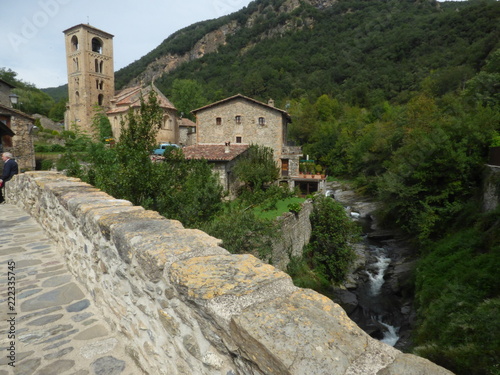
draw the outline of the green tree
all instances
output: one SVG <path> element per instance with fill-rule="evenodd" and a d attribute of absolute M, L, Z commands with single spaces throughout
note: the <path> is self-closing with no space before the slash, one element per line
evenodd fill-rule
<path fill-rule="evenodd" d="M 104 140 L 112 137 L 112 128 L 109 119 L 105 113 L 103 107 L 95 105 L 94 110 L 95 114 L 92 120 L 92 126 L 98 136 L 100 141 L 103 142 Z"/>
<path fill-rule="evenodd" d="M 91 166 L 83 174 L 82 178 L 97 187 L 105 191 L 116 198 L 128 200 L 147 209 L 155 210 L 167 218 L 178 219 L 187 227 L 196 227 L 209 220 L 221 209 L 222 188 L 218 179 L 206 161 L 198 161 L 186 160 L 181 151 L 169 153 L 166 162 L 153 163 L 150 158 L 150 151 L 156 142 L 156 136 L 163 114 L 158 104 L 155 92 L 151 90 L 149 97 L 141 99 L 141 105 L 138 111 L 130 110 L 125 121 L 122 122 L 120 139 L 114 148 L 109 148 L 100 140 L 89 143 L 87 150 Z M 96 126 L 100 127 L 103 116 L 98 113 L 94 119 Z M 108 128 L 104 123 L 104 131 Z"/>
<path fill-rule="evenodd" d="M 48 116 L 48 117 L 54 121 L 63 121 L 64 119 L 64 115 L 66 110 L 66 106 L 67 98 L 62 98 L 64 99 L 61 99 L 52 106 L 49 111 Z"/>
<path fill-rule="evenodd" d="M 234 254 L 241 254 L 248 253 L 256 256 L 265 261 L 272 261 L 270 257 L 272 250 L 273 242 L 279 235 L 278 227 L 276 221 L 272 220 L 261 219 L 256 216 L 252 210 L 247 210 L 236 204 L 229 205 L 211 222 L 206 222 L 202 229 L 214 237 L 222 239 L 222 247 Z"/>
<path fill-rule="evenodd" d="M 194 120 L 194 116 L 190 112 L 195 109 L 201 107 L 207 103 L 207 100 L 204 95 L 202 85 L 196 81 L 188 79 L 177 79 L 173 81 L 171 99 L 177 108 L 178 112 L 183 113 L 183 116 Z"/>
<path fill-rule="evenodd" d="M 263 190 L 264 186 L 277 180 L 279 176 L 279 170 L 274 159 L 273 150 L 268 147 L 257 145 L 251 145 L 247 153 L 236 163 L 234 170 L 235 175 L 240 181 L 244 182 L 249 189 L 253 192 L 259 190 Z"/>
<path fill-rule="evenodd" d="M 348 273 L 350 267 L 355 258 L 355 254 L 352 248 L 352 244 L 358 239 L 359 229 L 356 223 L 348 218 L 342 205 L 331 198 L 317 195 L 314 200 L 314 207 L 310 218 L 312 228 L 311 239 L 306 251 L 306 256 L 313 270 L 317 273 L 325 277 L 333 283 L 338 284 L 344 281 Z"/>

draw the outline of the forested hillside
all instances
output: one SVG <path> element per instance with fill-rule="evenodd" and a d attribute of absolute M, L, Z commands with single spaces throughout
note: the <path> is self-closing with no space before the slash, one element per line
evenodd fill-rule
<path fill-rule="evenodd" d="M 178 68 L 162 76 L 161 66 L 155 66 L 155 83 L 168 95 L 172 94 L 173 81 L 177 79 L 191 79 L 200 84 L 208 101 L 216 100 L 239 92 L 257 99 L 267 100 L 270 96 L 280 103 L 304 95 L 315 98 L 325 93 L 361 106 L 368 106 L 386 98 L 405 103 L 418 88 L 421 82 L 432 71 L 441 71 L 449 76 L 446 89 L 454 89 L 478 71 L 491 51 L 498 46 L 500 8 L 498 2 L 456 2 L 450 3 L 399 1 L 351 1 L 326 2 L 326 8 L 313 7 L 308 1 L 291 11 L 290 1 L 278 0 L 252 2 L 247 8 L 224 18 L 194 25 L 171 36 L 158 48 L 128 67 L 117 72 L 116 79 L 117 85 L 123 85 L 146 69 L 149 64 L 163 55 L 180 56 L 191 51 L 203 34 L 233 22 L 224 44 L 217 51 L 183 64 Z"/>

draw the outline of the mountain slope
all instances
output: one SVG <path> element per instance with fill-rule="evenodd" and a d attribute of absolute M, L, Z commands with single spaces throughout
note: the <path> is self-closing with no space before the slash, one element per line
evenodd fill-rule
<path fill-rule="evenodd" d="M 150 53 L 116 73 L 117 87 L 153 80 L 169 96 L 174 79 L 192 79 L 203 85 L 208 100 L 215 100 L 238 92 L 263 100 L 272 97 L 278 100 L 307 94 L 314 97 L 325 93 L 342 97 L 355 104 L 368 105 L 373 101 L 388 99 L 406 100 L 409 95 L 432 70 L 455 70 L 457 84 L 471 77 L 484 63 L 485 58 L 499 46 L 499 34 L 500 4 L 489 1 L 454 3 L 441 3 L 422 1 L 384 1 L 350 0 L 329 1 L 263 0 L 253 2 L 247 7 L 231 15 L 214 20 L 198 23 L 175 33 Z"/>

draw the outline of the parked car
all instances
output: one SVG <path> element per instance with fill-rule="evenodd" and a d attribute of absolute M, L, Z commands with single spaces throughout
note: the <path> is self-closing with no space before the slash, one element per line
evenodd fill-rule
<path fill-rule="evenodd" d="M 166 150 L 170 148 L 180 148 L 180 146 L 176 144 L 170 143 L 161 143 L 153 152 L 154 155 L 163 155 L 165 151 Z"/>

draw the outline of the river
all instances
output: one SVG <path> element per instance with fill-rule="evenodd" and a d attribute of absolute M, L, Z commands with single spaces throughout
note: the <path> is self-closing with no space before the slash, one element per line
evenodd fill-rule
<path fill-rule="evenodd" d="M 377 204 L 365 198 L 359 196 L 350 190 L 338 185 L 329 186 L 333 191 L 333 197 L 345 206 L 347 213 L 352 219 L 359 222 L 363 230 L 362 240 L 354 246 L 357 254 L 357 260 L 347 281 L 344 285 L 336 289 L 336 302 L 343 306 L 350 318 L 358 324 L 362 329 L 373 337 L 380 340 L 401 350 L 405 350 L 411 346 L 410 336 L 415 317 L 413 305 L 412 271 L 415 264 L 415 260 L 410 248 L 394 231 L 380 229 L 374 216 Z"/>

